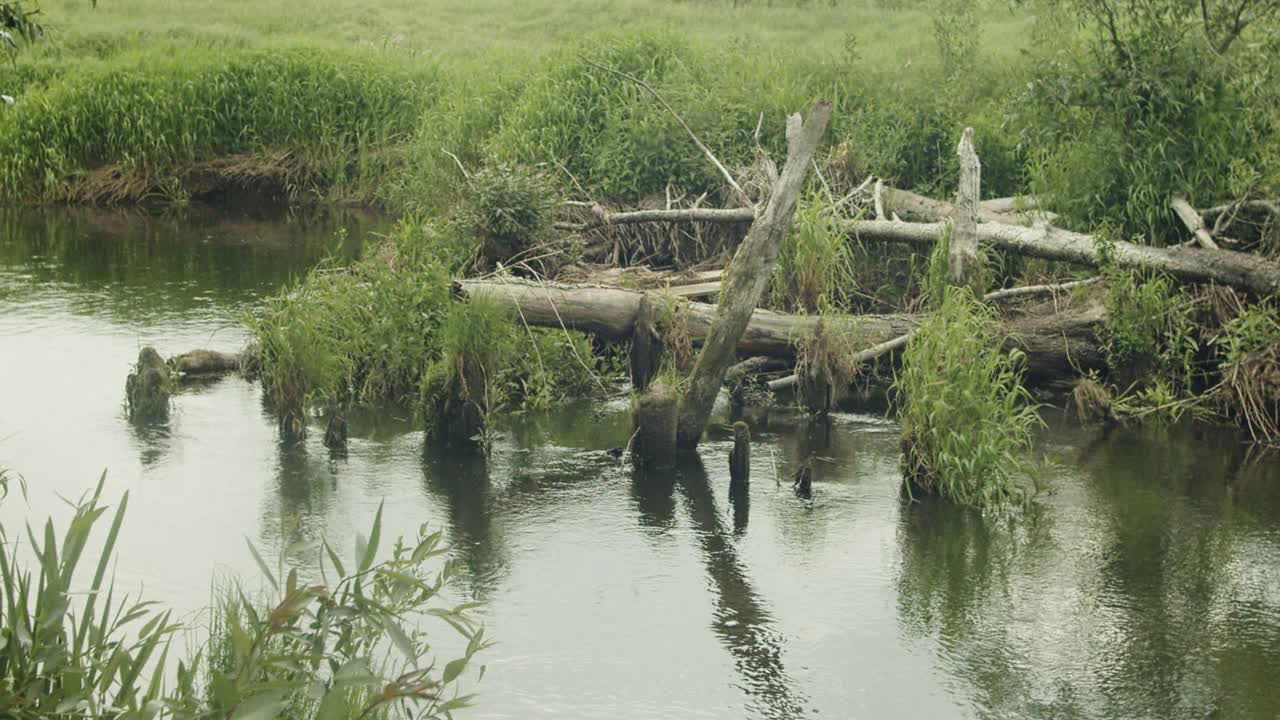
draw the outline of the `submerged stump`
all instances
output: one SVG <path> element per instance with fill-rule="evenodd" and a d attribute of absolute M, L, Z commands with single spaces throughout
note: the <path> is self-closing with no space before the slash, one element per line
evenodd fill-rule
<path fill-rule="evenodd" d="M 745 488 L 749 482 L 750 472 L 750 430 L 747 423 L 740 421 L 733 424 L 734 443 L 730 456 L 730 474 L 731 486 L 740 486 Z"/>
<path fill-rule="evenodd" d="M 634 437 L 632 443 L 633 457 L 642 465 L 648 467 L 670 467 L 674 465 L 677 451 L 677 420 L 678 396 L 675 390 L 660 379 L 650 385 L 647 391 L 638 397 L 633 406 Z"/>
<path fill-rule="evenodd" d="M 427 430 L 429 437 L 450 446 L 475 446 L 483 444 L 484 431 L 489 414 L 489 390 L 486 371 L 482 363 L 474 358 L 458 356 L 445 359 L 446 374 L 438 376 L 431 381 L 433 399 L 432 418 Z"/>
<path fill-rule="evenodd" d="M 167 419 L 170 405 L 170 397 L 173 391 L 173 380 L 169 366 L 154 348 L 147 346 L 140 351 L 135 367 L 126 380 L 126 395 L 129 419 L 141 421 Z"/>

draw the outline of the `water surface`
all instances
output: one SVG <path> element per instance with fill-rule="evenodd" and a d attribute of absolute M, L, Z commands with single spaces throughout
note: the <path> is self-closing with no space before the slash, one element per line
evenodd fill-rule
<path fill-rule="evenodd" d="M 137 429 L 123 417 L 123 381 L 141 345 L 153 344 L 165 355 L 198 347 L 237 349 L 246 339 L 241 319 L 256 303 L 329 253 L 350 254 L 384 222 L 351 216 L 267 217 L 241 211 L 164 216 L 60 212 L 0 212 L 0 464 L 24 474 L 30 500 L 10 497 L 0 509 L 5 524 L 68 515 L 61 497 L 79 497 L 106 469 L 109 498 L 130 491 L 129 514 L 119 542 L 118 583 L 188 613 L 205 606 L 215 574 L 257 577 L 244 537 L 292 565 L 310 566 L 320 537 L 347 548 L 385 501 L 387 534 L 412 534 L 422 521 L 443 529 L 464 568 L 454 592 L 482 603 L 477 613 L 495 639 L 473 718 L 1097 717 L 1102 718 L 1275 718 L 1280 703 L 1280 462 L 1251 453 L 1239 433 L 1189 427 L 1099 433 L 1052 422 L 1041 445 L 1049 491 L 1028 512 L 997 520 L 938 502 L 904 503 L 898 493 L 897 427 L 875 415 L 840 414 L 829 432 L 812 430 L 786 411 L 756 423 L 750 491 L 731 498 L 727 472 L 728 433 L 717 426 L 694 460 L 669 473 L 640 474 L 603 452 L 627 442 L 626 398 L 620 394 L 507 424 L 490 459 L 429 451 L 407 412 L 383 411 L 354 417 L 347 457 L 331 457 L 315 432 L 303 443 L 282 443 L 257 386 L 235 377 L 178 395 L 169 424 Z M 777 481 L 815 452 L 815 499 L 804 503 Z"/>

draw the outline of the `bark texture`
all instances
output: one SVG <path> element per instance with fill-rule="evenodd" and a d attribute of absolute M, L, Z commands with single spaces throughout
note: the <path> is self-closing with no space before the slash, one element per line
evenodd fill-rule
<path fill-rule="evenodd" d="M 1112 245 L 1116 264 L 1124 268 L 1147 268 L 1159 270 L 1183 281 L 1198 282 L 1213 282 L 1261 295 L 1267 295 L 1280 289 L 1280 264 L 1255 255 L 1228 250 L 1185 247 L 1160 248 L 1115 241 Z M 1096 267 L 1103 263 L 1103 255 L 1094 236 L 1046 226 L 1026 227 L 994 222 L 977 224 L 978 241 L 1000 250 L 1017 254 Z M 917 223 L 871 220 L 846 223 L 848 230 L 863 240 L 932 246 L 945 228 L 945 223 Z"/>
<path fill-rule="evenodd" d="M 766 288 L 774 264 L 787 232 L 816 148 L 830 118 L 832 107 L 829 102 L 819 101 L 803 120 L 796 114 L 787 119 L 788 157 L 766 204 L 738 249 L 726 274 L 720 303 L 716 305 L 716 317 L 696 362 L 679 410 L 678 441 L 681 448 L 694 448 L 700 439 L 729 366 L 733 363 L 739 343 Z"/>

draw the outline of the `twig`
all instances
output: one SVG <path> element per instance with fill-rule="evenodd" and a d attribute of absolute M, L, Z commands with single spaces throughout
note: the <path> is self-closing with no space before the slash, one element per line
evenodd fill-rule
<path fill-rule="evenodd" d="M 458 157 L 451 152 L 441 147 L 442 152 L 452 158 L 466 179 L 470 180 L 471 176 L 465 168 Z"/>
<path fill-rule="evenodd" d="M 877 178 L 875 184 L 873 196 L 874 202 L 874 207 L 877 219 L 882 220 L 886 219 L 886 215 L 883 200 L 884 186 L 882 180 Z"/>
<path fill-rule="evenodd" d="M 643 80 L 627 73 L 601 64 L 581 55 L 579 57 L 587 64 L 628 80 L 635 83 L 648 92 L 676 119 L 696 145 L 700 148 L 745 203 L 752 205 L 749 197 L 726 168 L 697 136 L 678 113 L 671 107 L 659 93 Z"/>

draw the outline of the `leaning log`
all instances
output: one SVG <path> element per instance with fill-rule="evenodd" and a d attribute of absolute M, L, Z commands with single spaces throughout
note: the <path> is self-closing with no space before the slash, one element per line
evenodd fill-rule
<path fill-rule="evenodd" d="M 678 429 L 678 441 L 681 448 L 695 448 L 705 428 L 729 365 L 733 363 L 738 345 L 767 286 L 775 262 L 787 233 L 814 154 L 831 116 L 832 106 L 829 101 L 817 102 L 802 121 L 798 113 L 789 117 L 787 125 L 788 153 L 785 164 L 763 208 L 737 251 L 726 273 L 715 320 L 699 354 L 680 405 Z"/>
<path fill-rule="evenodd" d="M 1256 255 L 1227 250 L 1184 247 L 1161 248 L 1116 241 L 1112 245 L 1112 256 L 1117 265 L 1127 269 L 1146 268 L 1161 271 L 1181 280 L 1191 282 L 1212 282 L 1266 296 L 1280 289 L 1280 264 Z M 1094 236 L 1049 226 L 1027 227 L 987 221 L 976 226 L 979 242 L 1005 252 L 1096 267 L 1103 263 L 1103 255 Z M 861 240 L 911 244 L 932 247 L 945 227 L 945 223 L 918 223 L 877 220 L 845 222 L 845 228 Z"/>
<path fill-rule="evenodd" d="M 632 339 L 643 293 L 619 288 L 541 283 L 517 279 L 492 279 L 488 280 L 462 280 L 455 283 L 455 292 L 462 295 L 486 295 L 520 312 L 529 325 L 576 330 L 591 333 L 604 340 L 618 342 Z M 1102 366 L 1102 357 L 1094 331 L 1105 318 L 1105 310 L 1097 292 L 1080 297 L 1058 297 L 1005 314 L 1002 327 L 1011 347 L 1018 347 L 1027 353 L 1027 375 L 1034 382 L 1044 382 Z M 737 355 L 795 359 L 797 339 L 813 335 L 819 316 L 792 315 L 756 309 L 737 345 Z M 848 333 L 855 347 L 872 349 L 897 341 L 918 325 L 923 316 L 902 313 L 851 316 L 828 322 L 828 332 Z M 690 338 L 695 345 L 703 344 L 715 314 L 715 306 L 699 303 L 686 303 L 683 310 Z"/>

